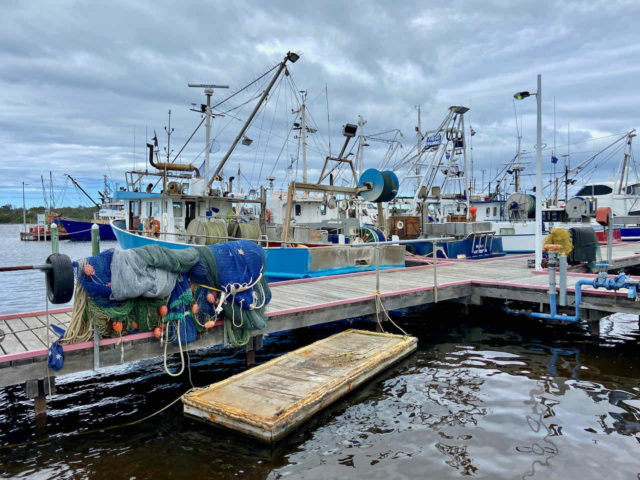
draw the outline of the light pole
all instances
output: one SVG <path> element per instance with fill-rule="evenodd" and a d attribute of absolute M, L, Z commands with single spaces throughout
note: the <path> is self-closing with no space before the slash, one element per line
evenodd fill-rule
<path fill-rule="evenodd" d="M 535 94 L 537 101 L 537 132 L 536 155 L 536 194 L 535 198 L 536 202 L 535 213 L 535 270 L 541 270 L 542 252 L 542 141 L 541 137 L 542 133 L 541 108 L 541 74 L 537 75 L 537 92 L 532 94 L 529 92 L 519 92 L 513 95 L 516 100 L 521 100 Z"/>

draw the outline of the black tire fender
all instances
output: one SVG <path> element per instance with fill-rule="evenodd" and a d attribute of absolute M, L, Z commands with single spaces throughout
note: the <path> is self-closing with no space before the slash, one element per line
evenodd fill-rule
<path fill-rule="evenodd" d="M 74 275 L 72 262 L 68 256 L 63 254 L 54 253 L 47 258 L 46 263 L 52 267 L 45 271 L 47 294 L 49 301 L 54 304 L 61 304 L 69 302 L 72 299 L 74 287 Z"/>

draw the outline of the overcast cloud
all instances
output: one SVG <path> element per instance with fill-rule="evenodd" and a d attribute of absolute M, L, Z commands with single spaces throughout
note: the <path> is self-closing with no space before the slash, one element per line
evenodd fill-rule
<path fill-rule="evenodd" d="M 310 178 L 316 179 L 328 141 L 325 84 L 329 93 L 333 154 L 341 142 L 340 127 L 362 115 L 367 121 L 365 132 L 372 133 L 397 128 L 403 132 L 406 151 L 415 140 L 416 105 L 422 105 L 422 127 L 437 127 L 450 105 L 461 104 L 471 108 L 467 120 L 477 133 L 473 140 L 477 179 L 481 169 L 495 169 L 513 156 L 517 147 L 512 93 L 521 90 L 535 91 L 536 73 L 543 74 L 543 143 L 553 146 L 553 97 L 557 104 L 557 155 L 567 152 L 567 122 L 571 123 L 572 163 L 585 158 L 624 132 L 638 126 L 640 55 L 638 33 L 639 2 L 494 1 L 412 2 L 325 2 L 245 1 L 222 2 L 70 1 L 3 1 L 0 22 L 0 202 L 21 205 L 21 181 L 27 182 L 27 204 L 43 204 L 39 177 L 53 171 L 58 203 L 75 205 L 85 202 L 69 187 L 63 194 L 64 173 L 72 174 L 94 194 L 104 174 L 122 185 L 125 171 L 134 167 L 134 132 L 137 167 L 144 163 L 145 128 L 157 130 L 162 148 L 168 109 L 172 109 L 172 148 L 178 150 L 201 119 L 189 109 L 191 103 L 203 101 L 202 91 L 186 87 L 189 82 L 228 84 L 236 90 L 281 60 L 288 49 L 302 53 L 301 59 L 289 68 L 298 88 L 308 90 L 309 108 L 320 129 L 309 153 Z M 238 148 L 225 170 L 231 176 L 240 162 L 248 182 L 255 186 L 272 169 L 293 116 L 265 116 L 247 134 L 255 140 L 253 146 Z M 535 140 L 535 102 L 533 98 L 517 104 L 523 120 L 523 149 L 533 151 Z M 213 122 L 220 150 L 213 155 L 212 162 L 221 157 L 242 124 L 228 116 Z M 200 131 L 181 159 L 190 163 L 204 147 L 204 131 Z M 365 166 L 377 166 L 385 151 L 382 144 L 368 147 Z M 288 156 L 278 161 L 273 173 L 282 184 L 295 141 L 291 139 Z M 618 161 L 616 156 L 597 170 L 601 178 L 610 177 Z M 550 151 L 544 151 L 545 170 L 550 169 Z M 234 114 L 246 119 L 250 106 Z M 276 138 L 266 145 L 267 130 Z M 228 93 L 217 90 L 214 102 Z"/>

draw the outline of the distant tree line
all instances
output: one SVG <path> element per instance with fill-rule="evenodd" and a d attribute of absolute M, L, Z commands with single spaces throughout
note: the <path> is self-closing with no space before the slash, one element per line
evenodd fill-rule
<path fill-rule="evenodd" d="M 62 207 L 54 209 L 54 213 L 59 214 L 64 218 L 89 221 L 93 219 L 94 213 L 98 211 L 98 207 Z M 13 207 L 10 203 L 0 207 L 0 224 L 23 224 L 23 211 L 21 207 Z M 29 224 L 35 224 L 37 221 L 37 214 L 41 213 L 45 213 L 45 207 L 40 206 L 30 208 L 26 210 L 26 222 Z"/>

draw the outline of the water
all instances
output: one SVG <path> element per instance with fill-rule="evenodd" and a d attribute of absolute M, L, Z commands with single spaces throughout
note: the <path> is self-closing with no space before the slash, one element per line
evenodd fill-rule
<path fill-rule="evenodd" d="M 618 315 L 601 320 L 599 339 L 581 326 L 557 327 L 508 317 L 487 309 L 475 309 L 469 318 L 462 317 L 454 306 L 441 305 L 397 320 L 420 340 L 417 353 L 313 419 L 272 450 L 236 435 L 183 417 L 180 403 L 138 425 L 93 432 L 139 419 L 169 404 L 193 385 L 204 386 L 244 370 L 244 354 L 229 350 L 191 355 L 191 374 L 175 380 L 164 375 L 160 362 L 148 362 L 110 370 L 98 377 L 75 374 L 57 380 L 57 393 L 49 402 L 50 413 L 45 430 L 34 428 L 32 402 L 26 400 L 21 388 L 0 389 L 0 476 L 8 478 L 274 478 L 458 478 L 465 475 L 480 478 L 592 478 L 606 475 L 607 479 L 640 478 L 640 339 L 637 317 Z M 44 282 L 42 272 L 1 273 L 0 313 L 44 309 Z M 0 226 L 0 265 L 42 263 L 51 250 L 48 242 L 21 242 L 18 237 L 19 226 Z M 344 323 L 269 336 L 257 360 L 265 361 L 347 327 Z M 74 259 L 90 255 L 90 243 L 62 241 L 59 249 Z M 103 242 L 103 249 L 115 244 Z"/>
<path fill-rule="evenodd" d="M 0 273 L 2 284 L 0 291 L 0 314 L 28 311 L 45 310 L 45 287 L 43 272 L 31 270 L 5 273 Z M 0 225 L 0 266 L 30 265 L 43 264 L 51 251 L 51 242 L 42 242 L 20 241 L 19 234 L 23 225 Z M 91 242 L 74 242 L 67 239 L 59 242 L 59 252 L 67 255 L 73 260 L 86 257 L 91 255 Z M 118 246 L 116 241 L 104 241 L 100 243 L 102 250 Z M 65 305 L 50 305 L 50 308 L 57 308 Z"/>
<path fill-rule="evenodd" d="M 507 317 L 488 309 L 474 309 L 469 317 L 462 317 L 455 305 L 442 305 L 396 319 L 420 340 L 418 352 L 330 408 L 271 450 L 237 435 L 182 417 L 180 403 L 138 425 L 73 436 L 81 431 L 117 425 L 140 418 L 169 403 L 193 385 L 202 386 L 244 370 L 241 352 L 219 351 L 217 358 L 205 353 L 191 356 L 191 374 L 174 381 L 161 373 L 160 363 L 139 364 L 95 378 L 74 375 L 60 381 L 45 431 L 35 431 L 31 407 L 17 387 L 0 391 L 0 445 L 46 439 L 40 443 L 0 449 L 0 472 L 6 478 L 218 478 L 222 479 L 339 478 L 459 478 L 463 476 L 497 479 L 640 478 L 640 334 L 637 317 L 623 316 L 602 320 L 599 339 L 583 326 L 553 326 Z M 262 362 L 349 326 L 344 322 L 335 325 L 271 335 L 257 358 Z"/>

